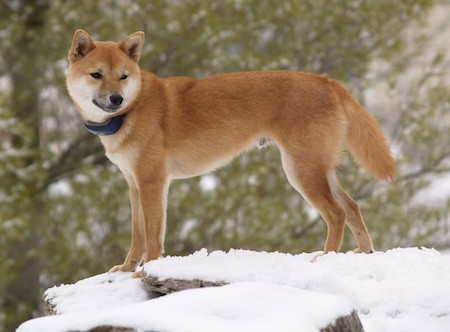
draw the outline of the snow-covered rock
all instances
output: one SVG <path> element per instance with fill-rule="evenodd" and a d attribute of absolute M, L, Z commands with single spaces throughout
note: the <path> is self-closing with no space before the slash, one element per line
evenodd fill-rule
<path fill-rule="evenodd" d="M 305 254 L 295 255 L 234 250 L 227 253 L 218 251 L 208 253 L 205 249 L 185 257 L 167 257 L 145 264 L 145 273 L 160 279 L 200 280 L 230 284 L 225 286 L 184 291 L 150 300 L 140 280 L 130 279 L 130 274 L 120 273 L 99 275 L 74 284 L 51 288 L 46 293 L 46 298 L 60 315 L 35 319 L 23 324 L 17 331 L 23 332 L 88 330 L 96 326 L 108 325 L 131 327 L 139 331 L 319 331 L 340 315 L 351 313 L 352 307 L 356 309 L 366 332 L 391 331 L 428 331 L 439 332 L 450 331 L 450 257 L 430 249 L 407 248 L 369 254 L 330 254 L 319 257 L 314 264 L 310 261 L 317 254 Z"/>
<path fill-rule="evenodd" d="M 205 332 L 218 331 L 254 331 L 262 332 L 267 331 L 318 332 L 341 316 L 351 314 L 353 310 L 348 300 L 339 296 L 303 290 L 287 286 L 255 282 L 243 282 L 221 287 L 187 290 L 151 300 L 138 303 L 125 305 L 119 304 L 108 309 L 90 309 L 71 314 L 52 316 L 36 319 L 23 324 L 18 331 L 23 332 L 28 331 L 32 332 L 86 331 L 99 326 L 115 326 L 133 328 L 138 331 Z"/>
<path fill-rule="evenodd" d="M 450 331 L 450 256 L 444 255 L 433 249 L 405 248 L 370 254 L 334 253 L 321 256 L 313 263 L 311 262 L 318 253 L 308 253 L 297 255 L 232 250 L 227 253 L 219 251 L 208 253 L 205 249 L 186 257 L 170 257 L 150 262 L 145 265 L 145 273 L 163 280 L 169 278 L 189 280 L 196 279 L 213 282 L 229 283 L 245 281 L 255 281 L 287 285 L 298 288 L 345 296 L 357 310 L 364 327 L 367 332 L 392 331 Z"/>

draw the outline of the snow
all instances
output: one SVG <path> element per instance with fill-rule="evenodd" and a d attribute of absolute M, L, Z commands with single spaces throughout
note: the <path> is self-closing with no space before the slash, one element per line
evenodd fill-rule
<path fill-rule="evenodd" d="M 181 292 L 140 303 L 125 306 L 120 305 L 108 310 L 90 311 L 42 318 L 31 321 L 21 326 L 18 331 L 44 331 L 49 332 L 83 330 L 87 330 L 97 326 L 108 325 L 132 327 L 144 331 L 194 331 L 198 332 L 225 331 L 282 331 L 315 332 L 326 326 L 338 316 L 352 313 L 352 309 L 349 301 L 342 297 L 302 290 L 280 285 L 254 282 L 243 282 L 216 288 L 191 290 Z M 319 307 L 323 312 L 316 312 Z"/>
<path fill-rule="evenodd" d="M 138 330 L 174 331 L 318 331 L 338 316 L 356 309 L 366 332 L 391 331 L 428 331 L 439 332 L 450 331 L 450 256 L 442 254 L 432 249 L 407 248 L 369 254 L 331 254 L 320 256 L 314 263 L 310 262 L 318 253 L 307 253 L 298 255 L 232 250 L 228 253 L 217 251 L 209 253 L 204 249 L 185 257 L 167 257 L 145 264 L 145 271 L 160 278 L 199 279 L 232 283 L 226 286 L 185 291 L 150 300 L 139 280 L 131 279 L 128 273 L 103 274 L 79 282 L 73 285 L 65 285 L 49 289 L 46 294 L 61 315 L 34 319 L 20 326 L 19 332 L 38 331 L 63 331 L 84 330 L 101 325 L 115 325 L 133 327 Z"/>
<path fill-rule="evenodd" d="M 114 307 L 119 303 L 123 305 L 142 302 L 150 298 L 143 288 L 140 279 L 135 279 L 131 278 L 131 273 L 105 273 L 93 277 L 82 280 L 73 285 L 64 285 L 52 287 L 45 292 L 45 298 L 50 299 L 58 314 L 85 312 L 97 310 L 102 310 Z"/>

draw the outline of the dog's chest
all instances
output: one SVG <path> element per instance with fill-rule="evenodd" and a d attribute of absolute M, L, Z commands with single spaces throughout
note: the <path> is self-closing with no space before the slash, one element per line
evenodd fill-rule
<path fill-rule="evenodd" d="M 108 153 L 107 151 L 106 156 L 117 166 L 118 166 L 121 171 L 129 174 L 133 174 L 134 164 L 135 160 L 134 155 L 132 149 L 122 149 L 118 151 L 112 153 Z"/>
<path fill-rule="evenodd" d="M 120 132 L 116 134 L 108 136 L 102 136 L 100 137 L 106 151 L 106 155 L 110 161 L 114 163 L 122 172 L 126 172 L 131 175 L 134 167 L 136 154 L 136 150 L 134 146 L 130 144 L 125 144 L 124 140 L 125 136 Z"/>

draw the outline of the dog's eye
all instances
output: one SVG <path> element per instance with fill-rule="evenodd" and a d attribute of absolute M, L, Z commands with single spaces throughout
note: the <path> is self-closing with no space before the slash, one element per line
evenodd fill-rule
<path fill-rule="evenodd" d="M 101 73 L 97 72 L 92 73 L 90 74 L 94 79 L 98 79 L 97 80 L 102 78 L 103 77 Z"/>
<path fill-rule="evenodd" d="M 124 74 L 120 77 L 120 80 L 124 80 L 128 78 L 128 75 Z"/>

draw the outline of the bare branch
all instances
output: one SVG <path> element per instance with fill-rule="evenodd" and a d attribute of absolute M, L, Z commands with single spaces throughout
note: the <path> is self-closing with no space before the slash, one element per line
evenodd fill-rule
<path fill-rule="evenodd" d="M 107 158 L 99 141 L 98 138 L 88 133 L 82 135 L 75 138 L 65 151 L 61 155 L 48 169 L 48 176 L 46 186 L 70 174 L 80 168 L 87 163 L 90 158 L 90 164 L 102 165 L 107 162 Z"/>

